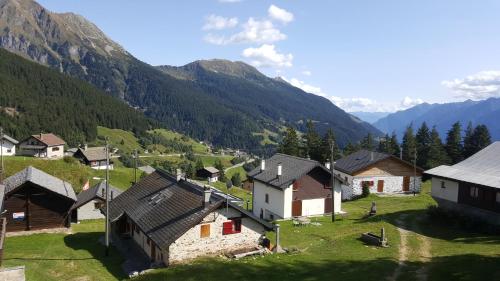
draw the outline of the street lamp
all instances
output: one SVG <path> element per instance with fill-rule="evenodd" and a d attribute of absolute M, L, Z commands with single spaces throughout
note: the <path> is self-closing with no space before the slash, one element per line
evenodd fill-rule
<path fill-rule="evenodd" d="M 335 194 L 334 187 L 335 180 L 334 173 L 334 141 L 332 138 L 330 141 L 330 167 L 331 179 L 331 183 L 330 181 L 331 186 L 332 194 L 331 192 L 332 208 L 332 222 L 336 221 L 335 220 L 335 202 L 334 198 Z"/>

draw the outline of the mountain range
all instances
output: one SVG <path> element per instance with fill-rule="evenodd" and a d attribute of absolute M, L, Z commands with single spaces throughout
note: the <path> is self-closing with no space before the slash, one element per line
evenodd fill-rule
<path fill-rule="evenodd" d="M 386 116 L 390 114 L 390 112 L 366 112 L 358 111 L 356 112 L 348 112 L 351 114 L 357 117 L 362 120 L 367 122 L 371 124 Z"/>
<path fill-rule="evenodd" d="M 313 120 L 320 132 L 325 132 L 328 127 L 333 129 L 340 145 L 357 141 L 370 132 L 378 136 L 381 132 L 369 124 L 353 117 L 331 103 L 328 99 L 304 92 L 280 79 L 269 78 L 253 67 L 241 62 L 219 60 L 197 61 L 180 67 L 166 66 L 152 66 L 137 59 L 118 44 L 109 38 L 96 26 L 81 16 L 71 13 L 52 13 L 32 0 L 0 0 L 0 46 L 10 51 L 71 76 L 89 82 L 112 96 L 116 97 L 167 127 L 201 140 L 207 140 L 217 145 L 241 148 L 254 148 L 259 146 L 260 138 L 254 134 L 266 129 L 277 132 L 289 124 L 303 131 L 307 119 Z"/>
<path fill-rule="evenodd" d="M 424 103 L 405 110 L 393 113 L 373 123 L 375 127 L 384 132 L 390 133 L 394 131 L 401 138 L 406 127 L 412 123 L 415 131 L 425 121 L 429 127 L 435 126 L 443 139 L 447 132 L 455 122 L 459 121 L 464 129 L 470 121 L 474 125 L 483 124 L 488 127 L 493 140 L 500 140 L 500 98 L 491 98 L 486 100 L 478 101 L 466 100 L 468 101 L 440 104 L 434 104 Z"/>

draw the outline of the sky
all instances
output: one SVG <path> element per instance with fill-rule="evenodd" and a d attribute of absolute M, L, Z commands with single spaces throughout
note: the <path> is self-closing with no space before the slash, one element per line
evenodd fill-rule
<path fill-rule="evenodd" d="M 468 99 L 478 100 L 500 96 L 500 15 L 500 1 L 492 0 L 421 0 L 417 1 L 381 0 L 308 1 L 304 0 L 190 0 L 176 1 L 154 0 L 131 1 L 115 0 L 39 0 L 40 4 L 54 12 L 72 12 L 82 15 L 94 23 L 110 37 L 139 59 L 153 65 L 183 65 L 196 60 L 216 58 L 243 61 L 253 65 L 270 77 L 279 76 L 308 92 L 326 97 L 346 111 L 391 112 L 402 110 L 423 102 L 435 103 L 456 102 Z"/>

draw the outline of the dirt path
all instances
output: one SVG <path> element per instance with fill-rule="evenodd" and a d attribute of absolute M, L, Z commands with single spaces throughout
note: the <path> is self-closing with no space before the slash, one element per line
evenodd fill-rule
<path fill-rule="evenodd" d="M 407 230 L 406 215 L 401 215 L 396 221 L 398 231 L 400 235 L 399 256 L 398 261 L 398 265 L 392 275 L 387 278 L 388 281 L 397 281 L 401 274 L 403 270 L 407 265 L 408 258 L 410 253 L 409 239 L 414 237 L 418 240 L 419 244 L 417 253 L 419 261 L 423 263 L 421 267 L 416 270 L 416 280 L 421 281 L 427 281 L 428 277 L 428 269 L 426 264 L 431 258 L 431 244 L 428 238 L 424 236 L 409 230 Z M 414 229 L 418 228 L 414 221 L 412 224 L 413 228 Z"/>

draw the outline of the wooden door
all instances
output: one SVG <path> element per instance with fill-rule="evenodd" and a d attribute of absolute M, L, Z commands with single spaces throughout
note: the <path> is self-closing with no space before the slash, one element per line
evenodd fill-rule
<path fill-rule="evenodd" d="M 300 200 L 296 200 L 298 201 L 292 201 L 292 216 L 296 217 L 297 216 L 302 216 L 302 201 Z"/>
<path fill-rule="evenodd" d="M 410 183 L 410 178 L 409 176 L 405 176 L 403 179 L 403 192 L 407 192 L 409 191 Z"/>
<path fill-rule="evenodd" d="M 331 213 L 332 211 L 332 199 L 330 198 L 325 198 L 324 207 L 324 213 Z"/>
<path fill-rule="evenodd" d="M 377 192 L 381 192 L 380 193 L 384 191 L 384 180 L 378 180 L 377 187 Z"/>

